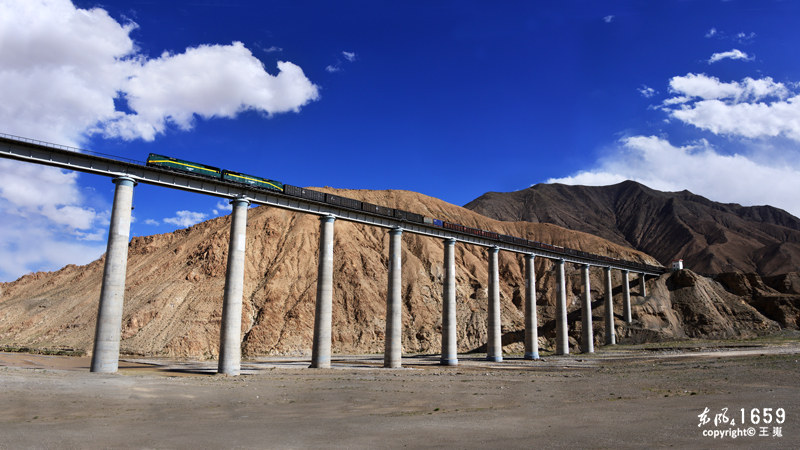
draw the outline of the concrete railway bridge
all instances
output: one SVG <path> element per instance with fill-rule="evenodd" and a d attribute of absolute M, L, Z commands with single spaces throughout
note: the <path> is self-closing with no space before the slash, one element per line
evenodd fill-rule
<path fill-rule="evenodd" d="M 331 338 L 334 223 L 339 219 L 388 229 L 390 237 L 384 367 L 401 367 L 401 249 L 403 233 L 415 233 L 443 240 L 445 277 L 443 291 L 441 365 L 458 365 L 456 333 L 455 244 L 462 243 L 486 247 L 489 261 L 487 361 L 502 361 L 498 256 L 500 250 L 525 254 L 525 359 L 538 359 L 538 324 L 536 311 L 534 259 L 538 257 L 553 260 L 557 281 L 556 355 L 569 355 L 566 294 L 564 270 L 566 262 L 579 265 L 582 271 L 582 352 L 593 352 L 593 340 L 589 272 L 591 267 L 602 267 L 605 272 L 605 345 L 615 345 L 614 316 L 612 297 L 612 270 L 620 270 L 622 274 L 624 321 L 631 322 L 629 274 L 633 271 L 640 277 L 640 295 L 646 296 L 646 276 L 659 276 L 666 269 L 625 262 L 614 262 L 565 254 L 555 250 L 536 249 L 425 224 L 412 223 L 384 216 L 286 195 L 282 193 L 253 189 L 245 185 L 142 165 L 136 162 L 96 155 L 76 149 L 9 135 L 0 134 L 0 157 L 110 177 L 116 186 L 114 195 L 91 366 L 91 372 L 114 373 L 118 367 L 133 191 L 139 182 L 230 199 L 233 206 L 222 316 L 218 374 L 239 375 L 241 360 L 241 327 L 247 211 L 249 204 L 265 205 L 320 216 L 319 257 L 311 367 L 326 368 L 331 366 Z"/>

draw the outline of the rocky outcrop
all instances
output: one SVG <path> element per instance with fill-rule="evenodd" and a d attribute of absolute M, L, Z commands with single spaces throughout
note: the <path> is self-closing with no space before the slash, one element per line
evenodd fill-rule
<path fill-rule="evenodd" d="M 633 342 L 640 342 L 688 338 L 725 339 L 734 338 L 748 338 L 773 333 L 780 330 L 779 324 L 764 315 L 743 297 L 727 291 L 722 284 L 688 270 L 682 270 L 663 275 L 659 279 L 649 282 L 650 295 L 633 303 L 632 308 L 634 323 L 623 328 L 623 337 Z"/>
<path fill-rule="evenodd" d="M 627 245 L 651 255 L 667 266 L 673 259 L 683 259 L 686 267 L 698 273 L 709 274 L 734 271 L 764 275 L 774 275 L 795 271 L 800 267 L 800 220 L 785 211 L 769 206 L 743 207 L 737 204 L 725 204 L 712 201 L 687 191 L 675 192 L 661 192 L 631 181 L 609 186 L 572 186 L 556 184 L 539 184 L 520 191 L 505 193 L 489 192 L 469 203 L 465 207 L 495 219 L 555 224 L 566 228 L 590 233 L 622 245 Z"/>
<path fill-rule="evenodd" d="M 776 276 L 763 278 L 756 274 L 724 273 L 714 276 L 728 291 L 742 297 L 751 305 L 760 311 L 767 317 L 779 323 L 782 327 L 796 329 L 800 328 L 800 274 L 795 272 Z"/>

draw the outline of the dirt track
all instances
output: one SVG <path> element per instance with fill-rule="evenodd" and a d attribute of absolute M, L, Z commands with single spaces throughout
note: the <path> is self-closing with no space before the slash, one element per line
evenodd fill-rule
<path fill-rule="evenodd" d="M 89 359 L 21 354 L 0 353 L 0 431 L 0 448 L 67 448 L 132 447 L 138 448 L 435 447 L 529 448 L 534 447 L 711 447 L 737 445 L 752 447 L 797 448 L 800 443 L 800 343 L 748 347 L 683 350 L 603 349 L 593 356 L 550 357 L 536 363 L 509 358 L 504 363 L 487 363 L 472 355 L 462 355 L 459 368 L 439 368 L 434 357 L 404 357 L 405 369 L 379 369 L 380 356 L 340 358 L 330 370 L 306 370 L 306 359 L 272 358 L 244 364 L 246 375 L 230 378 L 212 375 L 215 362 L 156 361 L 124 362 L 118 375 L 89 374 Z M 770 436 L 717 440 L 702 435 L 703 430 L 728 429 L 728 425 L 713 426 L 713 415 L 729 407 L 729 417 L 739 417 L 740 409 L 785 408 L 786 420 L 780 427 L 781 437 L 774 437 L 774 422 L 768 429 Z M 712 422 L 700 428 L 698 414 L 710 409 Z"/>

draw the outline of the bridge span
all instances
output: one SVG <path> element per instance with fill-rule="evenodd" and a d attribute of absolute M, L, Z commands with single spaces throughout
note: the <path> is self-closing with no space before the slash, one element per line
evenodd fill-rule
<path fill-rule="evenodd" d="M 333 245 L 334 223 L 339 219 L 388 229 L 390 237 L 384 367 L 401 367 L 402 302 L 401 251 L 403 233 L 414 233 L 443 240 L 445 277 L 443 289 L 441 364 L 457 366 L 455 263 L 454 248 L 457 243 L 478 245 L 488 249 L 489 281 L 487 360 L 502 362 L 498 254 L 501 250 L 525 255 L 525 359 L 539 359 L 538 324 L 536 309 L 534 260 L 538 257 L 553 260 L 557 280 L 556 355 L 569 354 L 566 293 L 564 267 L 566 263 L 581 265 L 583 289 L 582 296 L 582 352 L 594 352 L 589 275 L 590 267 L 603 267 L 605 274 L 605 345 L 615 345 L 612 270 L 622 271 L 623 315 L 625 322 L 631 322 L 629 277 L 631 272 L 639 275 L 639 295 L 646 296 L 646 276 L 659 276 L 667 270 L 659 266 L 649 266 L 629 261 L 607 260 L 595 255 L 581 255 L 557 249 L 533 248 L 496 239 L 356 210 L 222 180 L 146 166 L 134 161 L 90 153 L 72 148 L 0 133 L 0 157 L 110 177 L 116 186 L 114 196 L 92 357 L 91 372 L 117 372 L 118 364 L 133 192 L 138 182 L 230 199 L 233 206 L 223 305 L 218 372 L 229 375 L 239 375 L 241 358 L 241 326 L 247 210 L 251 203 L 320 216 L 320 248 L 311 367 L 325 368 L 331 365 L 331 334 L 333 283 Z"/>

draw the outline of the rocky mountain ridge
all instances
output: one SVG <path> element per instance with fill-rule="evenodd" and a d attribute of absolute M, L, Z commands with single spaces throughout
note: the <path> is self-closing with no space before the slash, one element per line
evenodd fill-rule
<path fill-rule="evenodd" d="M 686 267 L 703 274 L 730 272 L 755 273 L 761 275 L 776 275 L 800 270 L 800 220 L 785 211 L 769 206 L 745 206 L 715 202 L 687 191 L 675 192 L 661 192 L 632 181 L 626 181 L 612 186 L 573 186 L 558 184 L 539 184 L 523 190 L 505 193 L 489 192 L 467 204 L 466 208 L 498 220 L 549 223 L 599 236 L 621 245 L 626 245 L 651 255 L 667 266 L 675 259 L 683 259 Z"/>

